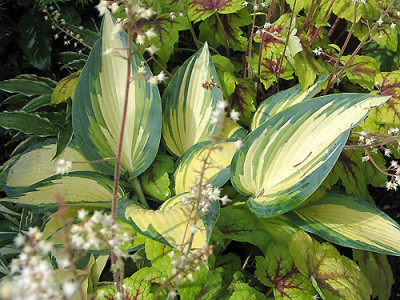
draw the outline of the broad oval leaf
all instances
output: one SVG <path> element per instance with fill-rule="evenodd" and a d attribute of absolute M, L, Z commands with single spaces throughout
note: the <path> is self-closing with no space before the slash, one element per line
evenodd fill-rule
<path fill-rule="evenodd" d="M 214 77 L 217 84 L 219 83 L 216 71 L 209 52 L 207 44 L 205 44 L 199 51 L 185 62 L 178 70 L 168 85 L 163 96 L 163 138 L 168 149 L 175 155 L 179 157 L 183 155 L 190 147 L 200 142 L 207 140 L 215 132 L 216 128 L 215 124 L 211 124 L 212 113 L 218 101 L 223 99 L 222 92 L 216 86 L 211 90 L 203 88 L 202 84 Z"/>
<path fill-rule="evenodd" d="M 321 244 L 317 241 L 311 238 L 308 234 L 303 231 L 299 231 L 293 235 L 289 243 L 289 250 L 295 264 L 298 269 L 302 274 L 310 279 L 314 287 L 322 299 L 337 300 L 369 300 L 372 290 L 369 282 L 367 278 L 361 271 L 354 261 L 340 254 L 335 247 L 328 243 Z"/>
<path fill-rule="evenodd" d="M 119 211 L 125 213 L 121 217 L 134 227 L 139 233 L 174 248 L 185 249 L 190 237 L 190 220 L 193 216 L 193 211 L 189 205 L 185 206 L 181 204 L 180 194 L 164 202 L 162 210 L 154 211 L 140 208 L 135 205 L 128 205 L 132 202 L 124 204 L 123 202 L 119 204 Z M 194 235 L 192 248 L 202 248 L 206 246 L 210 238 L 212 229 L 218 216 L 219 206 L 217 202 L 212 202 L 206 215 L 197 219 L 196 225 L 198 229 Z"/>
<path fill-rule="evenodd" d="M 77 83 L 78 82 L 81 71 L 77 71 L 68 75 L 68 76 L 62 79 L 58 82 L 56 87 L 55 87 L 51 96 L 51 103 L 54 104 L 58 104 L 67 101 L 70 97 L 72 101 L 73 99 Z"/>
<path fill-rule="evenodd" d="M 279 113 L 261 125 L 244 139 L 243 146 L 234 156 L 231 168 L 231 181 L 239 192 L 250 196 L 248 204 L 252 212 L 260 217 L 270 217 L 284 213 L 295 208 L 316 190 L 332 168 L 347 140 L 351 128 L 357 125 L 367 114 L 372 107 L 383 104 L 389 97 L 360 94 L 336 94 L 317 98 L 297 104 Z"/>
<path fill-rule="evenodd" d="M 174 186 L 176 194 L 187 192 L 196 184 L 196 178 L 199 177 L 203 167 L 205 159 L 207 159 L 207 165 L 204 171 L 204 182 L 211 182 L 214 187 L 220 187 L 227 182 L 229 178 L 230 164 L 236 150 L 235 142 L 223 142 L 213 145 L 209 142 L 204 142 L 195 145 L 186 152 L 180 161 L 174 173 Z"/>
<path fill-rule="evenodd" d="M 316 292 L 311 283 L 295 266 L 287 245 L 277 243 L 277 244 L 271 242 L 266 252 L 266 257 L 258 256 L 256 258 L 256 269 L 255 274 L 260 281 L 265 285 L 273 288 L 273 292 L 275 299 L 286 300 L 294 299 L 311 300 L 315 299 Z"/>
<path fill-rule="evenodd" d="M 144 77 L 137 72 L 143 60 L 133 45 L 128 45 L 128 39 L 125 31 L 113 35 L 114 23 L 111 14 L 107 11 L 104 17 L 102 29 L 102 38 L 96 42 L 79 79 L 74 96 L 73 107 L 73 125 L 75 137 L 84 155 L 90 160 L 96 160 L 111 157 L 116 157 L 117 148 L 120 134 L 125 96 L 125 87 L 127 76 L 127 62 L 126 58 L 127 48 L 133 53 L 131 67 L 133 76 Z M 132 81 L 130 85 L 125 129 L 121 159 L 121 167 L 133 177 L 143 172 L 152 162 L 157 152 L 161 134 L 161 101 L 157 86 L 150 84 L 147 80 L 139 79 Z M 105 174 L 113 174 L 114 160 L 106 164 L 98 165 Z M 149 68 L 145 65 L 146 77 L 151 75 Z M 110 49 L 114 52 L 110 54 L 102 54 Z"/>
<path fill-rule="evenodd" d="M 328 76 L 321 76 L 314 84 L 304 91 L 302 89 L 301 85 L 296 85 L 286 90 L 277 93 L 268 98 L 261 103 L 258 108 L 253 117 L 251 125 L 251 130 L 256 129 L 259 125 L 263 123 L 278 113 L 296 104 L 306 100 L 310 99 L 320 91 L 323 87 L 327 80 Z"/>
<path fill-rule="evenodd" d="M 35 184 L 40 181 L 55 175 L 56 169 L 56 161 L 51 161 L 56 152 L 56 144 L 46 144 L 37 146 L 25 152 L 16 158 L 8 168 L 3 171 L 7 173 L 5 179 L 5 190 L 9 196 L 15 193 L 19 188 L 28 187 Z M 82 162 L 86 160 L 75 146 L 70 145 L 65 149 L 60 158 L 62 158 L 69 161 Z M 72 167 L 71 171 L 96 171 L 89 163 L 74 163 Z"/>
<path fill-rule="evenodd" d="M 29 190 L 23 190 L 20 194 L 1 200 L 36 207 L 41 210 L 53 209 L 58 206 L 57 197 L 67 204 L 74 205 L 81 205 L 110 207 L 113 193 L 113 181 L 107 177 L 98 173 L 90 172 L 83 172 L 73 172 L 63 176 L 54 176 L 32 185 Z M 124 193 L 122 189 L 118 189 L 118 197 L 122 197 Z"/>
<path fill-rule="evenodd" d="M 292 211 L 287 214 L 291 221 L 305 230 L 318 235 L 329 241 L 346 247 L 400 256 L 400 226 L 388 216 L 378 209 L 367 202 L 358 198 L 335 192 L 328 192 L 326 196 L 320 200 L 311 202 Z"/>

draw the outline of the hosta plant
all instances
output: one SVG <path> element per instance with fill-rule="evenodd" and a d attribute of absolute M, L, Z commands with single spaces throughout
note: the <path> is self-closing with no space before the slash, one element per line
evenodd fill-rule
<path fill-rule="evenodd" d="M 96 294 L 99 299 L 117 299 L 122 293 L 129 299 L 170 298 L 179 294 L 182 299 L 269 299 L 315 299 L 317 294 L 323 299 L 369 299 L 371 295 L 387 299 L 383 286 L 390 288 L 393 280 L 385 255 L 400 256 L 400 226 L 366 198 L 346 193 L 350 187 L 344 183 L 344 189 L 333 187 L 342 175 L 339 169 L 352 130 L 358 126 L 369 127 L 372 119 L 364 120 L 371 111 L 373 118 L 392 101 L 386 93 L 335 93 L 322 95 L 334 80 L 322 69 L 306 79 L 300 72 L 298 60 L 304 60 L 299 38 L 284 25 L 293 19 L 287 13 L 265 28 L 267 33 L 272 27 L 279 42 L 286 34 L 290 44 L 270 44 L 268 39 L 262 41 L 258 59 L 277 62 L 274 49 L 288 46 L 290 50 L 281 60 L 283 78 L 291 76 L 295 64 L 300 84 L 274 94 L 259 104 L 247 99 L 248 109 L 238 119 L 233 100 L 228 106 L 227 97 L 251 96 L 252 81 L 234 76 L 234 65 L 228 60 L 225 73 L 220 67 L 225 61 L 221 55 L 212 55 L 207 42 L 177 68 L 164 90 L 156 84 L 163 80 L 163 75 L 153 75 L 141 53 L 141 46 L 133 43 L 131 27 L 126 34 L 108 10 L 98 9 L 104 13 L 100 38 L 94 43 L 83 69 L 55 87 L 48 82 L 37 81 L 35 93 L 21 90 L 24 78 L 0 83 L 0 89 L 28 96 L 42 94 L 43 98 L 34 98 L 35 109 L 47 104 L 66 82 L 72 81 L 72 105 L 66 122 L 55 129 L 43 126 L 51 121 L 26 110 L 0 114 L 0 126 L 48 137 L 18 151 L 5 163 L 0 177 L 7 197 L 1 200 L 4 205 L 13 203 L 40 213 L 49 213 L 43 228 L 44 238 L 60 248 L 72 246 L 57 235 L 66 228 L 88 222 L 86 212 L 97 218 L 98 210 L 111 211 L 113 222 L 119 224 L 118 230 L 113 227 L 106 239 L 129 232 L 131 240 L 123 246 L 128 253 L 143 257 L 138 262 L 127 259 L 124 268 L 117 264 L 115 248 L 100 244 L 83 246 L 88 262 L 78 270 L 80 288 L 75 297 Z M 205 20 L 199 27 L 201 37 L 212 27 L 229 26 L 243 14 L 241 26 L 251 24 L 251 19 L 242 1 L 219 1 L 211 12 L 208 1 L 190 1 L 185 22 Z M 223 45 L 236 51 L 246 50 L 246 39 L 235 39 L 224 32 L 209 40 L 212 46 Z M 108 254 L 111 254 L 115 285 L 100 278 Z M 259 81 L 267 90 L 277 79 L 261 68 L 258 73 Z M 226 250 L 240 243 L 249 247 L 247 259 Z M 354 249 L 354 261 L 340 254 L 335 245 Z M 38 121 L 26 129 L 18 126 L 16 120 L 23 117 Z M 371 265 L 389 279 L 377 284 Z M 368 88 L 372 86 L 350 72 L 347 77 Z M 254 257 L 253 275 L 245 269 L 250 257 Z M 295 12 L 296 1 L 286 1 Z M 327 19 L 318 15 L 316 20 L 323 24 Z M 71 219 L 70 223 L 60 221 L 63 217 Z M 255 64 L 257 56 L 247 62 Z M 311 9 L 302 3 L 300 9 Z M 341 10 L 335 3 L 334 12 Z M 238 26 L 235 32 L 242 34 Z M 382 86 L 389 84 L 383 79 Z"/>

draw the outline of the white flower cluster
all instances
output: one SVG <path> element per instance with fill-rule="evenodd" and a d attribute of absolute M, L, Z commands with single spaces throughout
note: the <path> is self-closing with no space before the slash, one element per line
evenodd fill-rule
<path fill-rule="evenodd" d="M 88 212 L 82 208 L 78 213 L 78 218 L 81 222 L 81 224 L 75 224 L 71 227 L 70 234 L 72 245 L 78 249 L 82 249 L 86 250 L 93 249 L 99 250 L 103 249 L 107 249 L 114 252 L 117 257 L 124 258 L 129 257 L 129 253 L 123 251 L 124 244 L 132 242 L 133 233 L 126 231 L 121 234 L 118 224 L 113 224 L 112 216 L 103 213 L 99 211 L 95 211 L 91 217 L 89 217 Z M 112 230 L 116 231 L 113 239 L 112 237 Z"/>
<path fill-rule="evenodd" d="M 60 174 L 62 175 L 67 174 L 70 170 L 71 172 L 72 166 L 72 161 L 64 160 L 66 159 L 60 158 L 56 163 L 56 170 L 55 168 L 56 174 Z"/>
<path fill-rule="evenodd" d="M 186 281 L 194 282 L 194 273 L 200 270 L 202 266 L 207 266 L 208 261 L 208 257 L 212 254 L 213 249 L 212 246 L 205 246 L 205 247 L 188 252 L 187 255 L 181 255 L 181 253 L 173 251 L 169 252 L 168 255 L 170 257 L 172 266 L 171 273 L 175 278 L 176 286 Z"/>
<path fill-rule="evenodd" d="M 11 275 L 10 279 L 3 282 L 0 289 L 0 299 L 25 300 L 58 299 L 69 299 L 76 293 L 76 285 L 73 283 L 65 283 L 61 289 L 57 283 L 52 266 L 48 259 L 48 256 L 52 250 L 52 244 L 42 239 L 42 233 L 35 227 L 29 229 L 27 238 L 20 234 L 15 238 L 15 243 L 17 247 L 24 246 L 18 258 L 11 261 Z M 71 288 L 73 284 L 75 288 Z"/>
<path fill-rule="evenodd" d="M 400 166 L 398 162 L 393 160 L 392 159 L 390 167 L 387 170 L 394 174 L 391 179 L 387 183 L 386 181 L 386 186 L 387 190 L 392 190 L 396 191 L 398 187 L 400 184 Z"/>
<path fill-rule="evenodd" d="M 76 33 L 71 30 L 67 28 L 67 22 L 62 16 L 60 12 L 52 6 L 47 7 L 43 9 L 43 13 L 45 13 L 44 20 L 52 22 L 51 28 L 56 31 L 54 38 L 57 39 L 62 35 L 64 36 L 64 45 L 68 45 L 72 44 L 76 48 L 80 42 L 84 47 L 88 47 L 79 33 Z M 79 26 L 78 29 L 83 30 L 83 26 Z M 81 50 L 78 51 L 81 53 Z"/>
<path fill-rule="evenodd" d="M 212 113 L 211 120 L 211 124 L 216 124 L 221 126 L 222 128 L 223 120 L 223 119 L 225 115 L 225 110 L 228 105 L 226 101 L 222 100 L 219 100 L 217 104 L 215 109 Z M 239 121 L 239 119 L 240 113 L 238 112 L 234 109 L 233 108 L 230 112 L 230 118 L 235 122 Z"/>
<path fill-rule="evenodd" d="M 231 201 L 227 196 L 220 197 L 220 189 L 214 187 L 209 183 L 205 182 L 201 184 L 201 188 L 199 191 L 198 185 L 194 185 L 190 190 L 191 195 L 187 197 L 182 195 L 181 199 L 182 205 L 193 205 L 200 198 L 199 208 L 202 213 L 206 213 L 208 212 L 211 201 L 220 201 L 222 205 L 225 205 Z M 191 229 L 192 231 L 195 229 Z"/>
<path fill-rule="evenodd" d="M 368 147 L 373 153 L 377 153 L 380 150 L 387 157 L 392 157 L 392 150 L 386 145 L 394 145 L 397 141 L 397 151 L 400 151 L 400 139 L 399 135 L 400 129 L 398 128 L 389 128 L 387 136 L 381 135 L 375 135 L 363 131 L 359 132 L 359 141 L 360 145 L 370 146 Z M 386 185 L 387 190 L 392 190 L 396 191 L 400 183 L 400 166 L 396 160 L 392 160 L 390 166 L 384 170 L 379 168 L 379 170 L 390 178 Z M 367 155 L 362 157 L 362 162 L 371 161 L 375 165 L 376 165 L 372 157 L 367 150 L 365 150 Z"/>

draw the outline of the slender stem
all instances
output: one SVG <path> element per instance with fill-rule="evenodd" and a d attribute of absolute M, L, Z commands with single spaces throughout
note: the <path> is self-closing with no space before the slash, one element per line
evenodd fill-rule
<path fill-rule="evenodd" d="M 285 53 L 287 49 L 291 32 L 292 28 L 292 25 L 294 17 L 294 13 L 296 5 L 297 0 L 294 0 L 293 5 L 291 16 L 290 20 L 289 25 L 287 36 L 285 41 L 284 50 L 283 50 L 281 58 L 279 62 L 276 75 L 278 83 L 278 88 L 279 86 L 279 78 L 285 55 Z"/>
<path fill-rule="evenodd" d="M 305 29 L 308 25 L 309 22 L 312 15 L 312 12 L 314 8 L 315 0 L 312 0 L 310 6 L 310 8 L 308 12 L 305 20 L 303 26 L 299 29 L 298 33 L 300 34 L 301 32 L 305 30 Z"/>
<path fill-rule="evenodd" d="M 394 175 L 387 172 L 381 168 L 379 166 L 374 160 L 372 156 L 368 150 L 366 149 L 365 148 L 365 152 L 369 158 L 369 160 L 375 167 L 375 168 L 385 175 L 393 177 L 392 176 Z"/>
<path fill-rule="evenodd" d="M 194 31 L 192 23 L 189 18 L 187 11 L 187 2 L 188 1 L 184 0 L 184 10 L 185 16 L 189 25 L 189 29 L 190 31 L 197 48 L 198 49 L 200 49 L 200 44 L 197 38 L 195 31 Z"/>
<path fill-rule="evenodd" d="M 64 252 L 67 255 L 69 263 L 68 269 L 69 269 L 78 281 L 79 275 L 76 266 L 75 262 L 76 262 L 73 256 L 73 247 L 71 241 L 71 237 L 67 228 L 72 226 L 72 222 L 71 219 L 65 218 L 67 207 L 65 203 L 65 199 L 60 196 L 57 192 L 54 197 L 58 205 L 58 211 L 62 213 L 56 217 L 60 223 L 61 227 L 61 234 L 64 241 Z M 78 290 L 81 300 L 86 298 L 82 288 L 82 284 L 78 284 Z"/>
<path fill-rule="evenodd" d="M 140 202 L 145 208 L 149 208 L 149 206 L 146 199 L 144 194 L 140 183 L 137 177 L 132 179 L 134 180 L 132 181 L 134 189 L 138 197 Z"/>
<path fill-rule="evenodd" d="M 252 24 L 250 34 L 247 43 L 246 54 L 244 55 L 242 64 L 243 66 L 242 71 L 243 69 L 243 78 L 246 78 L 248 74 L 250 79 L 253 75 L 252 67 L 251 67 L 252 47 L 252 42 L 254 33 L 255 25 L 256 14 L 253 14 L 252 20 Z M 248 57 L 248 64 L 246 61 L 246 57 Z"/>
<path fill-rule="evenodd" d="M 151 54 L 150 51 L 146 51 L 149 53 L 150 57 L 149 61 L 150 60 L 153 60 L 169 77 L 170 77 L 174 76 L 154 57 L 155 56 Z"/>
<path fill-rule="evenodd" d="M 331 0 L 331 1 L 327 10 L 324 15 L 322 19 L 322 22 L 324 22 L 328 16 L 330 11 L 331 10 L 335 0 Z M 310 43 L 310 45 L 313 45 L 315 41 L 315 40 L 319 34 L 321 26 L 320 28 L 319 26 L 315 32 Z M 316 16 L 316 12 L 314 16 L 314 17 Z"/>
<path fill-rule="evenodd" d="M 342 68 L 338 73 L 335 80 L 336 80 L 341 77 L 341 76 L 345 71 L 347 67 L 351 64 L 354 58 L 369 39 L 372 34 L 377 28 L 379 23 L 375 22 L 374 26 L 371 28 L 364 38 L 359 44 L 350 57 L 346 62 Z M 393 4 L 393 0 L 389 3 L 388 7 L 384 13 L 386 15 L 391 8 Z M 327 92 L 334 83 L 334 82 L 329 85 L 329 83 L 326 88 L 324 93 L 326 94 Z M 332 72 L 331 75 L 333 74 Z"/>
<path fill-rule="evenodd" d="M 343 54 L 346 49 L 354 30 L 356 23 L 357 9 L 359 2 L 356 2 L 354 8 L 354 13 L 353 22 L 349 32 L 343 45 L 340 52 L 339 53 L 334 65 L 327 82 L 328 82 L 327 87 L 324 92 L 325 95 L 328 92 L 329 88 L 337 81 L 338 77 L 339 74 L 335 74 L 339 64 L 340 60 L 343 55 Z"/>
<path fill-rule="evenodd" d="M 223 32 L 225 44 L 226 50 L 226 54 L 228 58 L 230 58 L 229 43 L 228 37 L 222 22 L 220 17 L 218 13 L 215 14 L 215 15 L 221 28 Z"/>
<path fill-rule="evenodd" d="M 125 129 L 126 118 L 129 98 L 129 92 L 131 80 L 131 71 L 132 49 L 131 49 L 133 40 L 132 39 L 133 32 L 132 31 L 132 26 L 128 26 L 128 37 L 127 60 L 127 72 L 125 88 L 125 95 L 121 125 L 117 150 L 116 161 L 114 176 L 113 196 L 112 203 L 112 219 L 113 225 L 116 223 L 117 207 L 118 194 L 120 175 L 120 168 L 123 140 Z M 121 292 L 120 276 L 119 272 L 116 272 L 113 274 L 117 292 Z M 114 251 L 111 252 L 111 261 L 114 266 L 116 263 L 116 256 Z M 114 239 L 116 234 L 114 225 L 112 228 L 112 239 Z M 127 5 L 128 11 L 128 15 L 129 17 L 131 12 L 129 4 Z"/>

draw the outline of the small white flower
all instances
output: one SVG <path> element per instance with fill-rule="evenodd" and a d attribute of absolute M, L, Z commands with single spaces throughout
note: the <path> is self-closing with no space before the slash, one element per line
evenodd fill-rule
<path fill-rule="evenodd" d="M 190 228 L 191 233 L 193 234 L 197 232 L 198 228 L 194 223 Z"/>
<path fill-rule="evenodd" d="M 99 15 L 102 16 L 104 15 L 107 9 L 108 5 L 108 1 L 102 0 L 101 0 L 99 4 L 96 6 L 95 6 L 98 11 L 99 11 Z"/>
<path fill-rule="evenodd" d="M 368 145 L 372 145 L 372 144 L 376 139 L 372 137 L 371 138 L 367 138 L 365 141 L 365 144 Z"/>
<path fill-rule="evenodd" d="M 388 157 L 390 157 L 392 153 L 390 149 L 386 148 L 384 152 L 384 155 Z"/>
<path fill-rule="evenodd" d="M 140 74 L 146 74 L 146 70 L 144 66 L 139 66 L 137 73 Z"/>
<path fill-rule="evenodd" d="M 377 21 L 378 26 L 381 26 L 384 22 L 381 16 Z"/>
<path fill-rule="evenodd" d="M 19 233 L 15 238 L 14 240 L 14 244 L 18 247 L 20 247 L 24 245 L 26 238 L 25 240 L 25 236 Z"/>
<path fill-rule="evenodd" d="M 395 29 L 396 28 L 396 24 L 392 22 L 390 26 L 390 28 Z"/>
<path fill-rule="evenodd" d="M 172 19 L 175 19 L 176 17 L 175 12 L 170 12 L 169 16 L 171 20 Z"/>
<path fill-rule="evenodd" d="M 323 53 L 323 49 L 320 47 L 315 48 L 312 52 L 317 56 L 319 56 Z"/>
<path fill-rule="evenodd" d="M 400 11 L 398 11 L 396 12 L 397 16 L 400 16 Z"/>
<path fill-rule="evenodd" d="M 382 35 L 381 33 L 378 37 L 378 39 L 383 39 L 384 37 L 383 33 Z"/>
<path fill-rule="evenodd" d="M 144 35 L 138 34 L 136 38 L 136 43 L 140 45 L 143 45 L 145 41 L 145 37 Z"/>
<path fill-rule="evenodd" d="M 77 283 L 68 281 L 69 282 L 65 282 L 62 286 L 62 289 L 63 293 L 67 299 L 71 298 L 73 297 L 77 289 Z"/>
<path fill-rule="evenodd" d="M 247 7 L 249 3 L 250 2 L 244 1 L 242 4 L 243 7 Z"/>
<path fill-rule="evenodd" d="M 58 259 L 57 262 L 58 267 L 62 269 L 67 268 L 70 266 L 70 262 L 68 258 L 64 257 L 65 258 Z"/>
<path fill-rule="evenodd" d="M 362 159 L 362 162 L 370 161 L 368 160 L 370 159 L 369 156 L 364 156 L 360 159 Z"/>
<path fill-rule="evenodd" d="M 153 85 L 157 85 L 158 81 L 157 82 L 157 77 L 155 76 L 151 76 L 146 80 L 150 83 L 149 84 Z"/>
<path fill-rule="evenodd" d="M 236 141 L 235 140 L 235 145 L 236 149 L 240 149 L 243 145 L 243 143 L 241 139 L 240 139 Z"/>
<path fill-rule="evenodd" d="M 398 186 L 399 185 L 395 182 L 388 181 L 390 182 L 386 182 L 386 187 L 388 191 L 391 190 L 392 190 L 396 191 Z"/>
<path fill-rule="evenodd" d="M 72 162 L 70 161 L 65 160 L 61 158 L 56 163 L 56 174 L 60 174 L 63 175 L 69 172 L 72 168 Z"/>
<path fill-rule="evenodd" d="M 145 19 L 149 19 L 154 15 L 157 13 L 151 8 L 147 8 L 149 9 L 145 9 L 140 15 L 140 17 Z"/>
<path fill-rule="evenodd" d="M 230 201 L 231 203 L 231 201 L 226 195 L 224 196 L 220 199 L 220 200 L 223 206 L 227 205 Z"/>
<path fill-rule="evenodd" d="M 148 39 L 150 39 L 157 36 L 157 34 L 154 30 L 153 28 L 150 29 L 145 32 L 145 34 Z"/>
<path fill-rule="evenodd" d="M 110 8 L 112 12 L 112 13 L 116 13 L 118 11 L 119 7 L 119 5 L 115 2 L 114 1 L 110 7 Z"/>
<path fill-rule="evenodd" d="M 110 55 L 113 53 L 113 49 L 112 48 L 108 48 L 101 54 L 105 56 Z"/>
<path fill-rule="evenodd" d="M 156 46 L 152 45 L 151 46 L 146 48 L 146 49 L 150 54 L 151 55 L 152 55 L 157 51 L 159 50 Z"/>
<path fill-rule="evenodd" d="M 394 134 L 400 133 L 399 132 L 399 128 L 390 128 L 388 132 L 389 135 Z"/>
<path fill-rule="evenodd" d="M 87 217 L 88 213 L 85 209 L 80 209 L 78 212 L 78 219 L 83 220 Z"/>
<path fill-rule="evenodd" d="M 166 77 L 164 72 L 162 70 L 156 77 L 158 82 L 162 82 L 165 80 L 165 76 Z"/>
<path fill-rule="evenodd" d="M 175 299 L 177 296 L 177 292 L 175 290 L 171 290 L 168 294 L 167 298 L 168 300 Z"/>
<path fill-rule="evenodd" d="M 397 161 L 392 160 L 391 163 L 391 167 L 396 168 L 400 167 L 399 166 Z"/>
<path fill-rule="evenodd" d="M 239 121 L 239 117 L 240 113 L 236 111 L 233 109 L 232 109 L 230 113 L 230 118 L 235 122 Z"/>
<path fill-rule="evenodd" d="M 227 105 L 226 101 L 222 100 L 221 100 L 217 102 L 217 104 L 216 108 L 220 110 L 224 110 L 227 106 Z"/>

